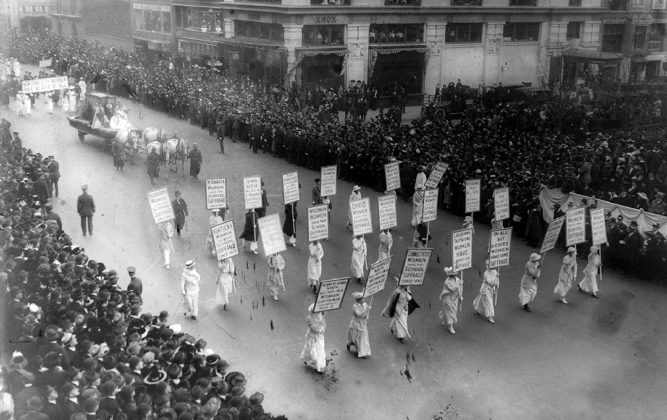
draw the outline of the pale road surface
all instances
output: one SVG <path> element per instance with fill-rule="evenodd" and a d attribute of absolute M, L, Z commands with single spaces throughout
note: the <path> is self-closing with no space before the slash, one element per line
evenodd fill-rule
<path fill-rule="evenodd" d="M 563 252 L 554 251 L 547 254 L 533 313 L 525 313 L 518 304 L 519 283 L 528 255 L 534 251 L 519 240 L 512 241 L 511 266 L 502 269 L 495 326 L 472 313 L 472 302 L 480 286 L 478 270 L 483 268 L 489 227 L 475 224 L 474 267 L 465 272 L 463 313 L 456 335 L 450 335 L 437 319 L 444 266 L 451 262 L 450 232 L 461 227 L 462 220 L 440 210 L 437 222 L 431 224 L 434 252 L 424 285 L 412 289 L 421 307 L 408 319 L 412 338 L 402 345 L 389 334 L 389 321 L 379 315 L 394 285 L 390 279 L 385 290 L 375 297 L 369 325 L 372 358 L 359 360 L 344 349 L 353 300 L 348 294 L 362 287 L 351 283 L 341 310 L 327 313 L 326 349 L 332 359 L 325 375 L 321 377 L 304 368 L 299 359 L 306 327 L 306 309 L 314 297 L 306 283 L 307 237 L 305 217 L 316 172 L 297 167 L 263 153 L 254 154 L 243 144 L 226 143 L 226 154 L 220 154 L 217 142 L 200 128 L 124 101 L 130 107 L 129 118 L 138 127 L 166 127 L 199 144 L 205 157 L 200 178 L 226 177 L 237 236 L 243 227 L 242 176 L 263 175 L 270 204 L 268 214 L 276 212 L 284 219 L 281 191 L 281 174 L 293 171 L 299 172 L 302 199 L 298 206 L 298 246 L 285 251 L 287 292 L 278 303 L 269 299 L 262 287 L 266 272 L 265 258 L 244 253 L 236 257 L 238 291 L 227 313 L 212 305 L 216 264 L 204 249 L 209 213 L 205 210 L 204 183 L 161 170 L 160 185 L 167 185 L 171 196 L 178 188 L 191 209 L 184 237 L 175 241 L 176 251 L 170 272 L 161 265 L 157 233 L 145 196 L 152 187 L 145 170 L 145 156 L 140 156 L 136 165 L 117 173 L 109 153 L 97 148 L 103 141 L 88 136 L 82 145 L 60 109 L 50 116 L 39 102 L 31 117 L 17 117 L 12 110 L 0 109 L 0 115 L 12 121 L 12 131 L 19 131 L 25 146 L 46 155 L 54 154 L 61 167 L 61 195 L 55 206 L 74 242 L 84 247 L 88 256 L 120 271 L 122 287 L 129 281 L 125 268 L 133 264 L 144 283 L 145 310 L 155 314 L 167 308 L 172 323 L 181 323 L 193 336 L 205 338 L 213 349 L 248 378 L 247 393 L 264 392 L 266 411 L 285 414 L 292 419 L 430 419 L 435 413 L 453 419 L 667 419 L 667 375 L 665 287 L 605 271 L 599 300 L 572 290 L 565 306 L 552 295 Z M 330 240 L 324 242 L 323 279 L 349 275 L 352 235 L 345 227 L 350 182 L 338 181 L 338 193 L 334 198 Z M 202 278 L 200 320 L 186 320 L 176 308 L 180 299 L 180 271 L 186 259 L 195 259 Z M 412 237 L 409 204 L 398 201 L 399 226 L 394 231 L 392 274 L 397 274 Z M 82 238 L 75 203 L 82 184 L 87 184 L 97 206 L 94 237 Z M 370 263 L 377 259 L 377 232 L 367 236 Z M 378 193 L 363 187 L 362 196 L 371 197 L 375 219 Z M 586 262 L 579 259 L 579 279 Z"/>

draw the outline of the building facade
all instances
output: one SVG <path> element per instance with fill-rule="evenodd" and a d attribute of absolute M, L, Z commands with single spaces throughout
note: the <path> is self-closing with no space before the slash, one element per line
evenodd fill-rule
<path fill-rule="evenodd" d="M 77 39 L 84 34 L 82 18 L 83 12 L 83 4 L 84 0 L 51 0 L 51 8 L 50 12 L 53 24 L 52 27 L 55 33 L 71 38 Z"/>

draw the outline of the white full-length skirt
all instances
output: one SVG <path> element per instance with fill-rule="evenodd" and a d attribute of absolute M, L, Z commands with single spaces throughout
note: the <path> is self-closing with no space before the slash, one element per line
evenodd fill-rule
<path fill-rule="evenodd" d="M 309 328 L 305 335 L 305 340 L 303 349 L 300 356 L 301 360 L 307 363 L 311 363 L 314 365 L 315 369 L 321 372 L 326 368 L 326 356 L 324 338 L 324 333 L 312 333 Z"/>
<path fill-rule="evenodd" d="M 216 286 L 216 291 L 215 298 L 217 305 L 225 305 L 229 304 L 229 296 L 233 291 L 233 276 L 229 273 L 221 273 L 218 277 L 218 282 Z"/>

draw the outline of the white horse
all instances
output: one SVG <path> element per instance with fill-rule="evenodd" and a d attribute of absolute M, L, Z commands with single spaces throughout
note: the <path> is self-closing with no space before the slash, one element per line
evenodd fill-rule
<path fill-rule="evenodd" d="M 165 129 L 160 129 L 153 127 L 148 127 L 142 131 L 142 136 L 144 140 L 144 144 L 147 145 L 152 142 L 157 141 L 161 143 L 165 142 L 168 139 L 175 137 L 175 134 Z"/>
<path fill-rule="evenodd" d="M 185 162 L 187 159 L 189 151 L 189 141 L 181 138 L 171 138 L 164 143 L 164 149 L 166 162 L 170 165 L 170 170 L 178 173 L 178 165 L 179 163 L 185 177 Z"/>

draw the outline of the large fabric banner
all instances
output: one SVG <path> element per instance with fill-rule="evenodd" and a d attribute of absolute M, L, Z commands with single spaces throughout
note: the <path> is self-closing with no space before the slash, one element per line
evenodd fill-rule
<path fill-rule="evenodd" d="M 32 93 L 45 92 L 57 90 L 66 89 L 69 87 L 68 80 L 67 76 L 58 76 L 56 77 L 44 78 L 38 79 L 26 80 L 22 81 L 22 91 L 27 94 L 28 93 Z"/>

